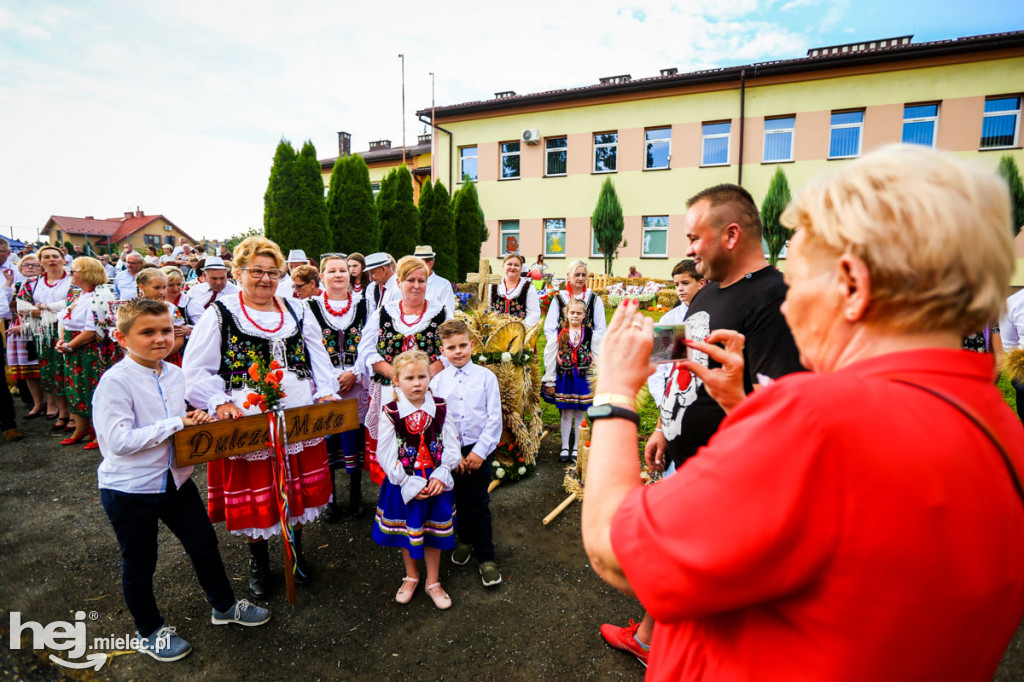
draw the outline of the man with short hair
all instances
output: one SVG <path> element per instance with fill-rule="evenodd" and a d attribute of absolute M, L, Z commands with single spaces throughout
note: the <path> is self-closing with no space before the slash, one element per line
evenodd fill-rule
<path fill-rule="evenodd" d="M 392 291 L 398 291 L 397 276 L 394 271 L 393 261 L 388 254 L 380 252 L 367 255 L 365 269 L 372 281 L 368 286 L 365 295 L 369 305 L 373 310 L 377 309 Z"/>
<path fill-rule="evenodd" d="M 426 263 L 428 270 L 427 286 L 425 297 L 428 301 L 434 301 L 446 308 L 449 317 L 455 316 L 455 302 L 454 289 L 450 281 L 434 272 L 435 254 L 431 246 L 427 245 L 417 245 L 412 255 L 421 259 Z M 394 287 L 389 292 L 385 302 L 391 302 L 401 299 L 401 293 L 398 287 Z"/>
<path fill-rule="evenodd" d="M 120 271 L 125 270 L 127 265 L 126 259 L 128 255 L 134 251 L 131 243 L 126 241 L 122 248 L 122 249 L 118 258 L 118 262 L 115 264 L 115 268 Z"/>
<path fill-rule="evenodd" d="M 0 272 L 0 316 L 4 321 L 4 326 L 9 325 L 12 317 L 11 312 L 16 279 L 15 275 L 24 279 L 15 267 L 7 264 L 12 257 L 10 245 L 6 239 L 0 238 Z M 6 441 L 17 441 L 23 438 L 22 432 L 17 429 L 15 409 L 13 399 L 5 376 L 6 360 L 6 354 L 0 346 L 0 429 Z"/>
<path fill-rule="evenodd" d="M 200 273 L 200 282 L 189 289 L 185 296 L 184 305 L 193 324 L 198 324 L 199 320 L 215 301 L 238 294 L 239 288 L 233 283 L 228 280 L 228 273 L 227 266 L 220 257 L 212 256 L 205 259 L 201 270 L 197 268 Z"/>
<path fill-rule="evenodd" d="M 744 335 L 744 384 L 748 394 L 757 385 L 803 369 L 792 336 L 780 310 L 787 289 L 782 274 L 765 260 L 762 244 L 762 227 L 757 207 L 749 193 L 738 185 L 724 184 L 706 189 L 688 200 L 684 226 L 689 245 L 686 256 L 693 259 L 698 273 L 708 282 L 691 299 L 685 320 L 689 336 L 702 340 L 715 329 L 732 329 Z M 646 444 L 645 459 L 650 469 L 672 473 L 707 443 L 725 417 L 724 411 L 708 394 L 700 379 L 680 367 L 674 367 L 668 377 L 657 426 Z M 600 632 L 609 645 L 635 655 L 645 666 L 654 623 L 648 613 L 642 622 L 625 627 L 604 624 Z M 694 358 L 705 366 L 718 366 L 701 352 Z"/>
<path fill-rule="evenodd" d="M 286 262 L 287 274 L 279 281 L 276 291 L 276 295 L 286 298 L 290 298 L 294 297 L 294 285 L 290 276 L 293 269 L 302 265 L 308 265 L 309 261 L 303 249 L 292 249 L 289 252 Z"/>
<path fill-rule="evenodd" d="M 137 298 L 138 294 L 138 289 L 135 281 L 135 277 L 142 267 L 144 260 L 142 256 L 137 252 L 131 251 L 125 257 L 125 269 L 118 272 L 114 279 L 114 289 L 117 300 L 127 300 Z"/>
<path fill-rule="evenodd" d="M 187 238 L 180 237 L 178 246 L 174 247 L 172 254 L 172 258 L 175 260 L 181 260 L 181 256 L 184 251 L 184 246 L 187 245 Z"/>

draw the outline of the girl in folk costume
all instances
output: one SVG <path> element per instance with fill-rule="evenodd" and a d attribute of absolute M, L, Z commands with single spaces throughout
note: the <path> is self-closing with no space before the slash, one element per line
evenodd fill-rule
<path fill-rule="evenodd" d="M 594 394 L 589 377 L 591 367 L 595 362 L 600 342 L 594 331 L 583 324 L 586 307 L 582 300 L 573 298 L 567 303 L 565 309 L 565 323 L 558 333 L 556 343 L 549 343 L 545 348 L 545 371 L 542 381 L 544 387 L 542 395 L 546 401 L 559 408 L 561 416 L 562 447 L 559 458 L 564 463 L 570 460 L 569 447 L 569 435 L 575 425 L 578 446 L 579 429 L 585 417 L 585 410 L 591 406 Z M 570 459 L 576 460 L 577 452 L 574 448 Z"/>
<path fill-rule="evenodd" d="M 378 465 L 375 454 L 378 435 L 377 429 L 383 403 L 382 396 L 394 379 L 393 361 L 402 352 L 414 349 L 423 350 L 430 357 L 431 376 L 444 369 L 441 359 L 441 342 L 436 330 L 447 317 L 445 306 L 426 299 L 427 266 L 422 259 L 407 255 L 399 261 L 396 274 L 402 296 L 399 300 L 385 303 L 369 316 L 359 348 L 359 356 L 363 358 L 370 374 L 369 401 L 365 423 L 367 433 L 366 442 L 366 465 L 374 482 L 381 484 L 385 475 Z"/>
<path fill-rule="evenodd" d="M 24 416 L 27 420 L 45 413 L 46 403 L 41 386 L 38 350 L 34 339 L 31 334 L 25 314 L 20 313 L 12 308 L 12 326 L 8 329 L 7 352 L 7 365 L 10 369 L 11 376 L 16 380 L 24 379 L 33 399 L 33 409 Z M 35 253 L 23 256 L 18 266 L 20 272 L 27 280 L 13 285 L 15 301 L 20 299 L 21 290 L 31 279 L 40 275 L 41 267 Z"/>
<path fill-rule="evenodd" d="M 183 296 L 184 286 L 184 277 L 180 268 L 172 265 L 168 265 L 161 268 L 167 280 L 167 285 L 164 296 L 164 300 L 173 306 L 172 317 L 174 328 L 175 342 L 180 336 L 182 339 L 181 348 L 175 357 L 167 357 L 168 361 L 180 366 L 185 347 L 191 334 L 194 324 L 186 308 L 187 299 Z"/>
<path fill-rule="evenodd" d="M 595 340 L 599 343 L 606 330 L 606 322 L 603 301 L 586 286 L 588 273 L 587 265 L 580 258 L 570 262 L 566 275 L 566 289 L 560 292 L 554 297 L 545 319 L 544 328 L 546 343 L 550 345 L 557 342 L 557 336 L 563 320 L 563 309 L 572 298 L 582 300 L 585 305 L 583 325 L 593 331 Z"/>
<path fill-rule="evenodd" d="M 351 290 L 348 263 L 343 255 L 328 255 L 319 263 L 324 290 L 319 296 L 308 299 L 308 304 L 322 331 L 324 344 L 337 376 L 340 399 L 358 399 L 360 423 L 364 423 L 367 405 L 366 394 L 362 383 L 364 366 L 358 355 L 358 350 L 368 316 L 367 302 L 360 293 Z M 329 436 L 326 442 L 331 471 L 332 501 L 323 512 L 323 519 L 330 523 L 340 520 L 344 512 L 336 503 L 337 497 L 334 475 L 336 469 L 344 467 L 350 478 L 348 513 L 358 519 L 364 512 L 361 488 L 365 434 L 360 428 Z"/>
<path fill-rule="evenodd" d="M 17 294 L 17 309 L 23 320 L 23 326 L 34 339 L 39 360 L 40 378 L 47 405 L 47 418 L 57 418 L 52 430 L 59 431 L 66 429 L 70 420 L 68 404 L 65 397 L 64 360 L 55 348 L 58 339 L 58 320 L 69 303 L 73 294 L 71 279 L 64 267 L 64 256 L 60 249 L 52 246 L 45 246 L 39 250 L 38 255 L 44 273 L 25 282 Z"/>
<path fill-rule="evenodd" d="M 524 263 L 524 259 L 519 253 L 510 253 L 505 256 L 503 264 L 504 275 L 500 283 L 492 285 L 490 308 L 496 312 L 516 317 L 522 319 L 525 326 L 529 328 L 540 320 L 541 311 L 537 292 L 527 279 L 521 276 Z"/>
<path fill-rule="evenodd" d="M 418 559 L 424 558 L 427 572 L 425 590 L 438 609 L 450 608 L 452 601 L 439 582 L 440 552 L 455 547 L 452 469 L 461 462 L 461 453 L 455 421 L 446 419 L 447 406 L 444 400 L 432 396 L 428 389 L 432 361 L 424 351 L 412 350 L 401 353 L 393 362 L 394 383 L 399 390 L 387 389 L 393 400 L 384 405 L 379 425 L 379 462 L 386 475 L 381 488 L 372 534 L 375 541 L 382 546 L 400 547 L 406 574 L 395 597 L 397 602 L 404 604 L 412 599 L 419 581 Z"/>
<path fill-rule="evenodd" d="M 72 284 L 79 290 L 70 306 L 64 312 L 60 321 L 64 338 L 56 343 L 56 351 L 64 356 L 65 366 L 64 371 L 65 395 L 75 422 L 75 428 L 72 436 L 61 441 L 61 445 L 72 445 L 89 437 L 85 449 L 98 449 L 91 423 L 93 393 L 104 371 L 121 358 L 116 345 L 109 337 L 105 338 L 98 330 L 93 304 L 96 288 L 107 283 L 108 279 L 102 264 L 93 257 L 78 257 L 72 263 Z M 108 290 L 107 297 L 113 297 Z"/>
<path fill-rule="evenodd" d="M 177 327 L 185 324 L 185 319 L 176 305 L 166 300 L 168 285 L 168 279 L 166 273 L 160 268 L 144 268 L 137 274 L 135 279 L 138 290 L 138 298 L 147 298 L 164 302 L 170 313 L 176 332 L 174 336 L 171 351 L 165 360 L 180 367 L 181 365 L 182 349 L 185 339 L 184 335 L 177 333 Z"/>
<path fill-rule="evenodd" d="M 351 290 L 357 293 L 364 295 L 370 283 L 369 273 L 365 270 L 365 257 L 360 253 L 353 253 L 348 255 L 348 263 L 350 274 Z"/>
<path fill-rule="evenodd" d="M 337 376 L 323 345 L 320 329 L 308 307 L 298 301 L 274 296 L 280 278 L 286 277 L 284 258 L 276 244 L 262 237 L 248 237 L 235 248 L 231 264 L 241 292 L 214 302 L 193 330 L 183 361 L 188 402 L 223 419 L 261 413 L 257 406 L 245 407 L 249 392 L 247 373 L 256 356 L 267 366 L 276 359 L 285 373 L 280 383 L 285 394 L 283 406 L 296 407 L 337 399 Z M 224 521 L 229 532 L 248 538 L 250 551 L 250 591 L 255 598 L 265 599 L 272 590 L 267 539 L 282 532 L 280 518 L 274 492 L 273 454 L 270 448 L 208 463 L 208 507 L 212 522 Z M 307 584 L 310 572 L 302 551 L 301 525 L 316 519 L 330 500 L 331 488 L 324 438 L 287 443 L 289 519 L 295 527 L 296 584 Z"/>

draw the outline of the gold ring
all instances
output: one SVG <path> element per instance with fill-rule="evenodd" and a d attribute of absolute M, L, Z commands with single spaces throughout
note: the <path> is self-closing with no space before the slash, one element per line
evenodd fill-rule
<path fill-rule="evenodd" d="M 629 326 L 637 328 L 642 328 L 642 326 L 639 322 L 635 321 Z"/>

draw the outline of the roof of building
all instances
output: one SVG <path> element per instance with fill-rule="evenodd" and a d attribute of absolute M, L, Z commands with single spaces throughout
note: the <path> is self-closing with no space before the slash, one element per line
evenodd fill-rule
<path fill-rule="evenodd" d="M 499 92 L 495 98 L 437 107 L 433 109 L 435 117 L 453 116 L 589 98 L 599 96 L 622 94 L 699 84 L 737 80 L 744 75 L 748 78 L 761 77 L 965 53 L 1024 47 L 1024 30 L 920 43 L 903 40 L 913 36 L 865 41 L 839 46 L 810 49 L 813 56 L 704 70 L 681 74 L 666 68 L 661 76 L 633 79 L 626 75 L 600 79 L 601 83 L 573 88 L 565 88 L 521 95 L 507 91 Z M 430 115 L 431 108 L 416 111 L 418 116 Z"/>
<path fill-rule="evenodd" d="M 158 219 L 162 220 L 176 229 L 191 242 L 195 240 L 162 214 L 146 215 L 142 211 L 134 212 L 128 211 L 123 217 L 104 219 L 96 219 L 92 217 L 76 217 L 51 215 L 42 231 L 48 232 L 52 224 L 56 226 L 66 234 L 100 237 L 102 241 L 119 242 Z"/>
<path fill-rule="evenodd" d="M 360 156 L 368 163 L 402 160 L 403 154 L 403 147 L 392 147 L 375 149 L 354 153 Z M 431 142 L 426 142 L 411 146 L 405 146 L 405 155 L 407 159 L 416 157 L 431 151 Z M 321 159 L 320 164 L 322 169 L 332 168 L 338 157 L 333 157 L 325 159 Z"/>

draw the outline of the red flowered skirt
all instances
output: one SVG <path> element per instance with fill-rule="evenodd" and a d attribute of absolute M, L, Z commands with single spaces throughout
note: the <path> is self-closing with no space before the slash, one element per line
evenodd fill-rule
<path fill-rule="evenodd" d="M 73 414 L 91 418 L 92 412 L 92 400 L 95 389 L 103 373 L 122 357 L 118 347 L 107 339 L 87 343 L 74 351 L 64 356 L 65 365 L 62 377 L 64 382 L 64 394 L 68 402 L 70 410 Z M 64 330 L 64 339 L 66 344 L 83 332 Z"/>
<path fill-rule="evenodd" d="M 65 389 L 64 378 L 64 358 L 54 349 L 57 339 L 53 336 L 45 339 L 41 337 L 36 339 L 39 360 L 40 376 L 44 392 L 62 397 Z"/>
<path fill-rule="evenodd" d="M 225 522 L 228 532 L 264 539 L 281 532 L 280 518 L 273 474 L 273 460 L 269 458 L 247 460 L 240 456 L 208 462 L 208 510 L 212 523 Z M 293 524 L 312 522 L 331 499 L 331 481 L 325 442 L 321 441 L 315 445 L 304 447 L 300 453 L 289 455 L 291 477 L 288 482 L 289 515 Z"/>

